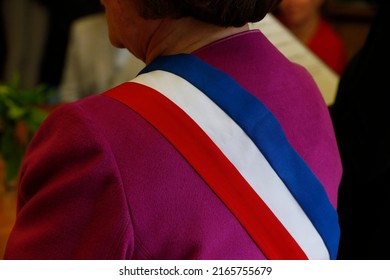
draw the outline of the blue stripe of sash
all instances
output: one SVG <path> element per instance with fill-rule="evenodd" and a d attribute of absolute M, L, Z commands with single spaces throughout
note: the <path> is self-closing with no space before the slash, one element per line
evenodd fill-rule
<path fill-rule="evenodd" d="M 204 93 L 222 109 L 242 128 L 264 155 L 298 202 L 321 236 L 329 251 L 331 259 L 336 259 L 339 238 L 339 229 L 337 213 L 331 204 L 322 185 L 301 157 L 290 145 L 277 119 L 265 106 L 262 102 L 244 89 L 229 76 L 192 55 L 185 54 L 170 56 L 163 56 L 158 58 L 145 68 L 140 74 L 156 70 L 162 70 L 170 72 L 183 78 L 192 84 Z"/>

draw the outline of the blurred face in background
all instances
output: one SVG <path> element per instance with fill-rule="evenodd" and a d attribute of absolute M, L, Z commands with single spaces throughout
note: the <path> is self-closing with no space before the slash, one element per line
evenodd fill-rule
<path fill-rule="evenodd" d="M 320 14 L 320 10 L 325 0 L 282 0 L 277 9 L 277 15 L 279 19 L 287 26 L 292 27 L 303 25 L 316 19 Z"/>

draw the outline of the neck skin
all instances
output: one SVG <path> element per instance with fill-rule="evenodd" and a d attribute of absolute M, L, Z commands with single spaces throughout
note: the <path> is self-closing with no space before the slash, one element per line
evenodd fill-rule
<path fill-rule="evenodd" d="M 140 57 L 147 65 L 157 57 L 161 55 L 170 55 L 182 53 L 191 53 L 198 49 L 211 43 L 224 38 L 250 29 L 247 25 L 238 28 L 232 27 L 221 27 L 195 20 L 191 18 L 183 18 L 179 19 L 163 19 L 157 24 L 151 34 L 145 42 L 143 49 L 144 50 Z"/>

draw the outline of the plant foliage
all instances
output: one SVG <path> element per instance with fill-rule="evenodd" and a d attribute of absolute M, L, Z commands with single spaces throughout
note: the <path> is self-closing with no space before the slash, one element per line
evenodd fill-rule
<path fill-rule="evenodd" d="M 47 116 L 49 111 L 45 107 L 53 96 L 54 92 L 48 89 L 44 84 L 31 89 L 22 89 L 19 85 L 19 78 L 15 76 L 14 80 L 6 84 L 0 84 L 0 154 L 5 163 L 5 178 L 6 182 L 10 182 L 16 179 L 18 175 L 22 159 L 24 155 L 27 146 L 33 135 Z"/>

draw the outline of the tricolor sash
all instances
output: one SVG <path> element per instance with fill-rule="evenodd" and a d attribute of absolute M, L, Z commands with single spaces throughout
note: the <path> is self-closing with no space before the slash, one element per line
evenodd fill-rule
<path fill-rule="evenodd" d="M 304 161 L 289 144 L 279 123 L 270 111 L 256 98 L 245 90 L 227 75 L 191 55 L 182 55 L 159 57 L 144 69 L 136 78 L 104 93 L 122 102 L 137 112 L 165 136 L 194 168 L 237 218 L 268 259 L 336 259 L 339 236 L 337 213 L 330 203 L 322 185 Z"/>

